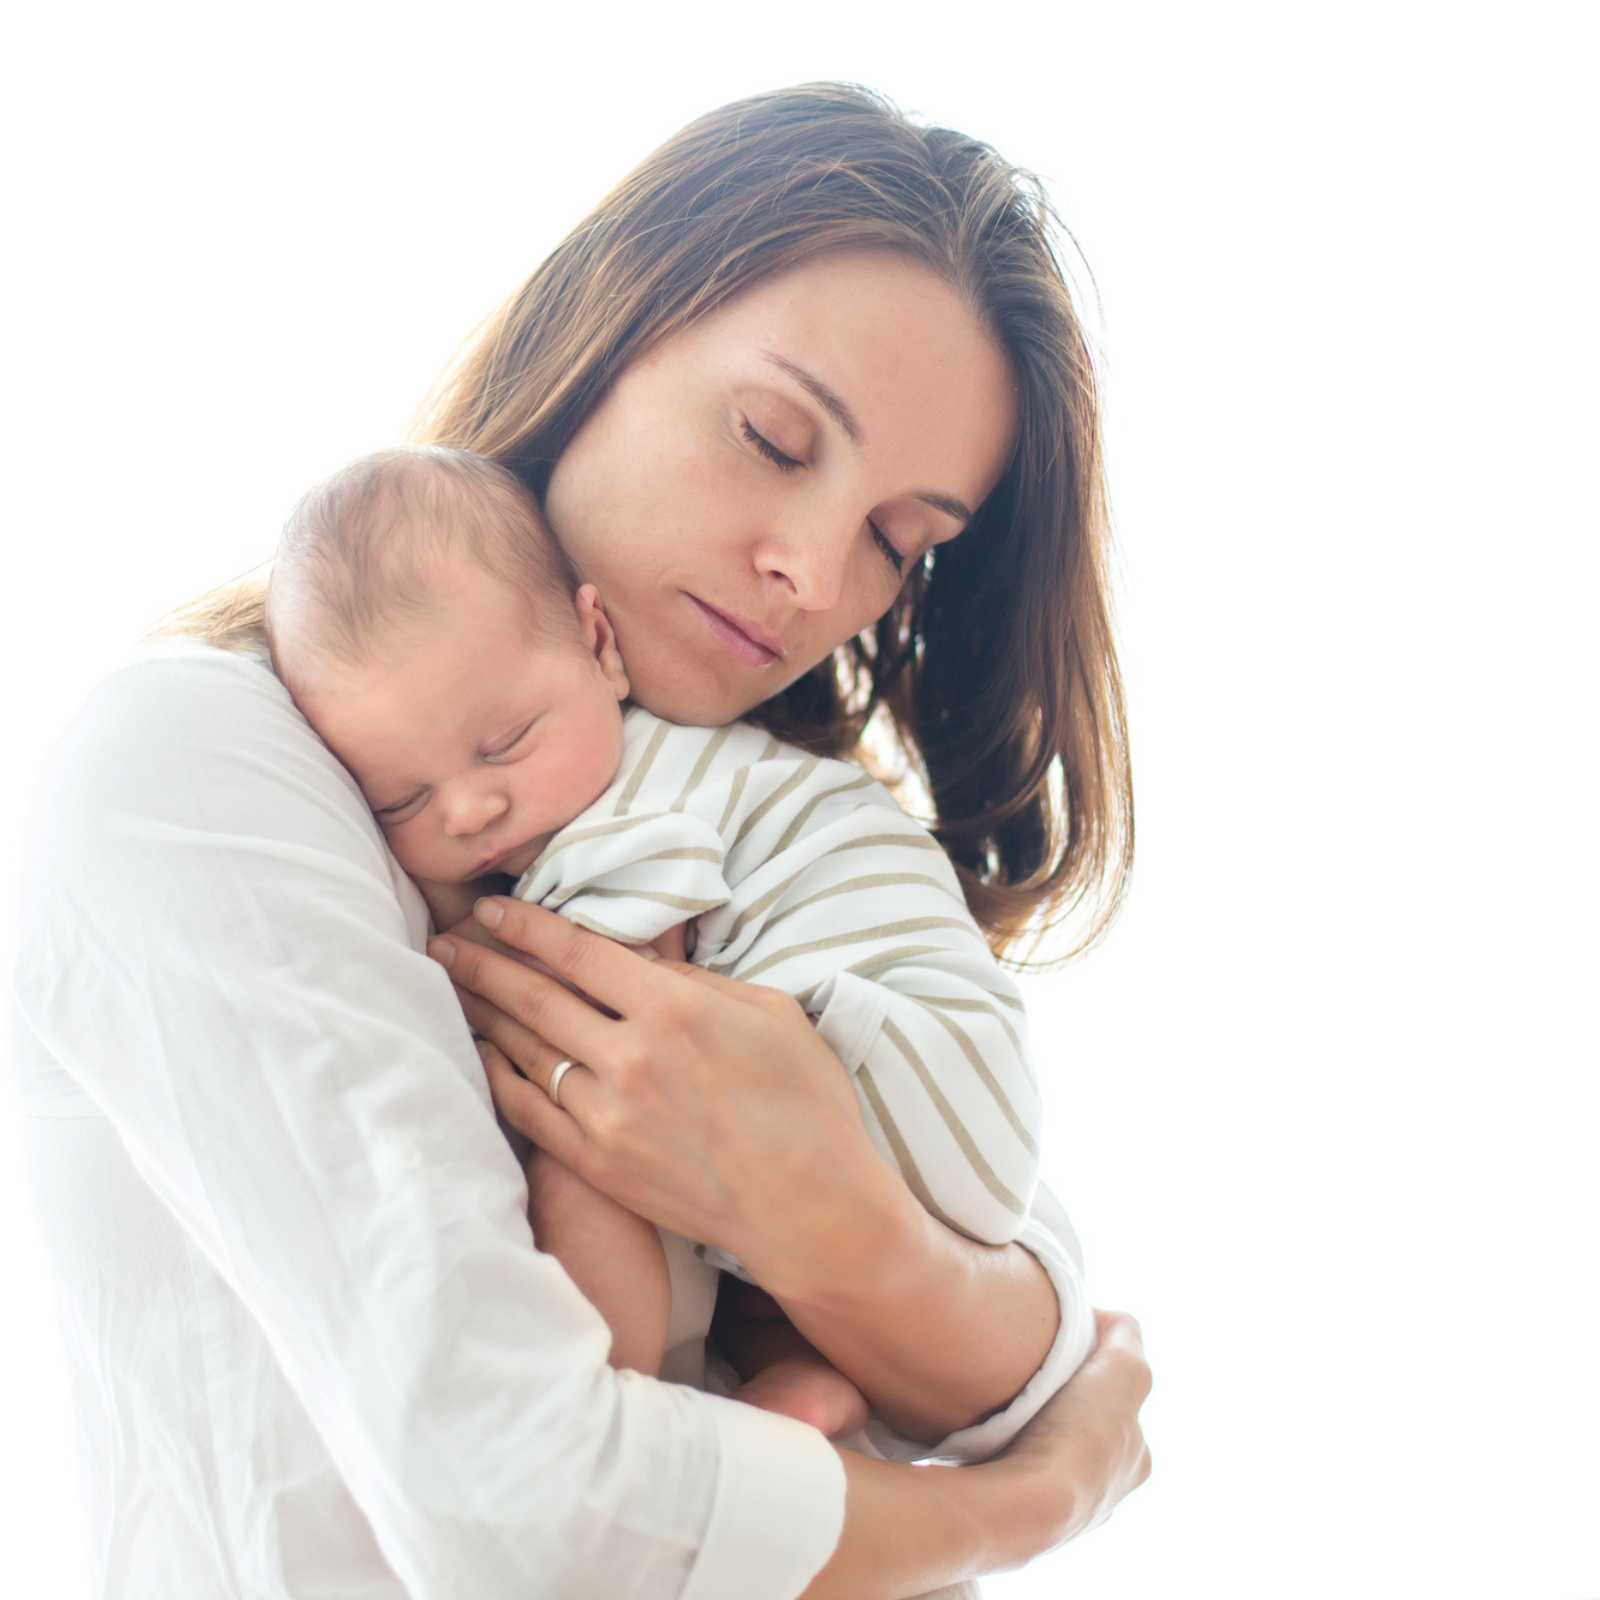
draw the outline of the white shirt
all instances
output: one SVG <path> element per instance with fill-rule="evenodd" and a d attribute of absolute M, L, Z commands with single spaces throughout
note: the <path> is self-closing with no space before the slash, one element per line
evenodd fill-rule
<path fill-rule="evenodd" d="M 129 665 L 97 689 L 46 765 L 23 846 L 19 1078 L 33 1195 L 53 1267 L 79 1420 L 93 1569 L 105 1600 L 394 1600 L 409 1597 L 754 1600 L 795 1596 L 832 1551 L 843 1522 L 843 1475 L 833 1449 L 802 1424 L 607 1366 L 607 1329 L 554 1260 L 532 1249 L 521 1172 L 495 1122 L 479 1062 L 443 971 L 421 954 L 427 919 L 352 782 L 257 661 L 181 645 Z M 1020 1236 L 1061 1283 L 1078 1272 L 1069 1228 L 1029 1224 Z M 1014 1405 L 1030 1415 L 1056 1385 L 1055 1351 Z"/>

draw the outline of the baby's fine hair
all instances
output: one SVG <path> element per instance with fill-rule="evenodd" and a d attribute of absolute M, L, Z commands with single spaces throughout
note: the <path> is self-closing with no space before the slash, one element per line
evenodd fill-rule
<path fill-rule="evenodd" d="M 270 582 L 266 610 L 267 632 L 277 654 L 274 617 L 286 604 L 300 610 L 319 652 L 351 664 L 368 658 L 378 631 L 426 614 L 435 602 L 431 563 L 440 555 L 465 554 L 486 572 L 527 597 L 529 626 L 537 628 L 556 617 L 570 619 L 577 578 L 530 491 L 512 472 L 484 456 L 458 449 L 427 446 L 386 449 L 357 459 L 310 490 L 298 503 L 281 533 Z"/>

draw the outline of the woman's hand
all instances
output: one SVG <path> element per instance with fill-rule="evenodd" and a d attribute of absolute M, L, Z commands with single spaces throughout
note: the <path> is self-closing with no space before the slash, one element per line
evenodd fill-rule
<path fill-rule="evenodd" d="M 1099 1345 L 1072 1379 L 995 1461 L 969 1467 L 910 1467 L 843 1454 L 848 1492 L 844 1532 L 832 1557 L 804 1592 L 802 1600 L 878 1600 L 915 1594 L 982 1575 L 1014 1569 L 1106 1520 L 1118 1502 L 1147 1479 L 1152 1465 L 1137 1415 L 1151 1385 L 1138 1325 L 1125 1314 L 1098 1312 Z"/>
<path fill-rule="evenodd" d="M 870 1143 L 848 1075 L 793 999 L 777 991 L 718 977 L 693 966 L 649 959 L 522 901 L 494 898 L 481 902 L 477 915 L 518 959 L 455 937 L 438 938 L 429 948 L 450 969 L 469 1021 L 485 1039 L 483 1058 L 496 1104 L 509 1122 L 600 1190 L 663 1227 L 732 1252 L 780 1303 L 799 1331 L 864 1393 L 878 1416 L 906 1436 L 931 1444 L 1007 1405 L 1041 1366 L 1057 1335 L 1061 1305 L 1041 1263 L 1023 1247 L 976 1245 L 935 1221 Z M 563 1076 L 558 1107 L 545 1089 L 563 1057 L 583 1064 Z"/>
<path fill-rule="evenodd" d="M 1075 1375 L 997 1458 L 1038 1474 L 1042 1485 L 1071 1485 L 1070 1499 L 1057 1504 L 1064 1515 L 1054 1542 L 1058 1544 L 1105 1521 L 1119 1502 L 1150 1477 L 1151 1459 L 1138 1414 L 1152 1387 L 1152 1374 L 1144 1354 L 1140 1326 L 1126 1313 L 1096 1311 L 1097 1345 Z"/>
<path fill-rule="evenodd" d="M 643 957 L 534 906 L 499 898 L 482 901 L 477 916 L 501 942 L 532 956 L 614 1015 L 608 1016 L 554 978 L 455 934 L 432 941 L 429 951 L 448 966 L 470 1023 L 490 1044 L 482 1051 L 495 1101 L 508 1121 L 593 1185 L 660 1225 L 733 1252 L 780 1300 L 826 1279 L 879 1270 L 869 1220 L 901 1210 L 903 1185 L 869 1143 L 847 1075 L 791 998 L 777 991 L 720 979 L 695 967 Z M 544 1091 L 555 1065 L 567 1056 L 582 1064 L 564 1075 L 559 1108 Z"/>

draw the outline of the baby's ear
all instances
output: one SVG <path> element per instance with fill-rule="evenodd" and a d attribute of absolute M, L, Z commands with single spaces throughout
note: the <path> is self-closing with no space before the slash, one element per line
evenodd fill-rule
<path fill-rule="evenodd" d="M 584 639 L 606 679 L 620 702 L 628 697 L 630 688 L 624 665 L 616 643 L 615 635 L 595 586 L 591 584 L 583 584 L 574 596 L 574 607 Z"/>

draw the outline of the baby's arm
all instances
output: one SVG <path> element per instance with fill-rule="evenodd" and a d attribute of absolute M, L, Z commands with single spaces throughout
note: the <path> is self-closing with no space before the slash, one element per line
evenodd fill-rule
<path fill-rule="evenodd" d="M 669 1271 L 656 1227 L 600 1192 L 546 1153 L 535 1149 L 528 1162 L 529 1214 L 538 1248 L 558 1259 L 580 1291 L 603 1315 L 613 1335 L 610 1365 L 657 1376 L 664 1352 L 671 1305 Z"/>

